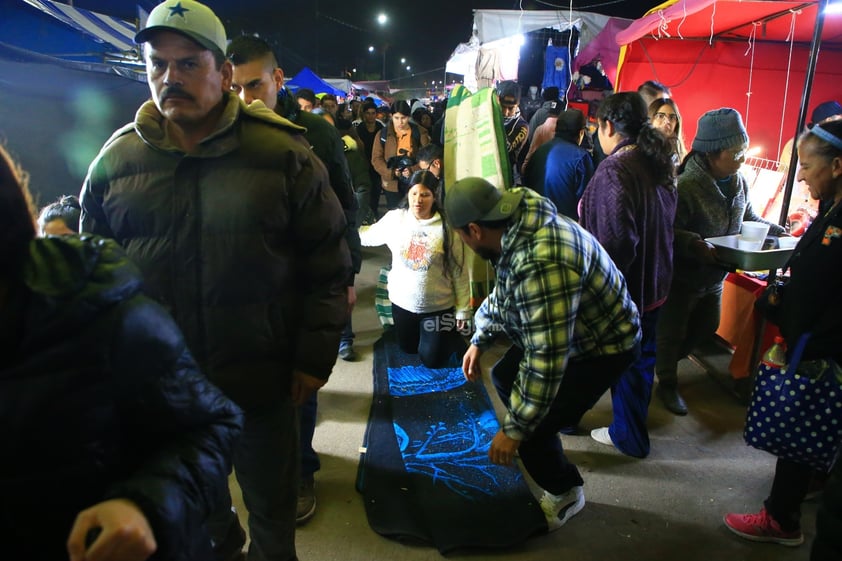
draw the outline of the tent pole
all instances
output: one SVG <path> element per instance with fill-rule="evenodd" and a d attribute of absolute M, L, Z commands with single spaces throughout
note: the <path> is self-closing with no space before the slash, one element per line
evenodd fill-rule
<path fill-rule="evenodd" d="M 807 109 L 810 99 L 817 61 L 821 45 L 821 39 L 826 10 L 829 0 L 818 0 L 817 11 L 809 59 L 805 77 L 805 81 L 795 136 L 796 140 L 804 129 L 807 116 Z M 793 145 L 782 201 L 781 210 L 778 224 L 785 227 L 789 214 L 789 208 L 795 180 L 797 161 L 797 145 Z"/>

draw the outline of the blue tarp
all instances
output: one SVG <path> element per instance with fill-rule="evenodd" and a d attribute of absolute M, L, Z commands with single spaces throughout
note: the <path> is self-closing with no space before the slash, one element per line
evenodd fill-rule
<path fill-rule="evenodd" d="M 20 0 L 0 0 L 0 36 L 6 45 L 53 57 L 64 61 L 79 62 L 104 62 L 109 54 L 116 51 L 114 46 L 98 41 L 91 36 L 71 27 L 55 18 Z"/>
<path fill-rule="evenodd" d="M 310 88 L 315 94 L 326 93 L 331 93 L 337 96 L 346 97 L 347 93 L 332 86 L 323 80 L 307 67 L 305 67 L 293 78 L 286 82 L 285 85 L 294 92 L 300 88 Z"/>
<path fill-rule="evenodd" d="M 69 26 L 93 38 L 97 41 L 107 43 L 120 51 L 135 51 L 134 35 L 137 31 L 136 23 L 127 21 L 104 14 L 78 8 L 50 0 L 23 0 L 28 4 L 55 18 Z"/>

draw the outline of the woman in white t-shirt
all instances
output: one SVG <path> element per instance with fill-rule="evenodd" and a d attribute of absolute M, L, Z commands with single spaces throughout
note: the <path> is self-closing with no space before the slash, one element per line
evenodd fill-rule
<path fill-rule="evenodd" d="M 424 365 L 432 368 L 441 367 L 454 352 L 460 357 L 467 347 L 459 332 L 467 332 L 472 312 L 469 302 L 469 281 L 464 265 L 464 246 L 459 236 L 454 235 L 445 224 L 437 179 L 430 171 L 416 171 L 410 178 L 408 193 L 400 208 L 390 211 L 372 226 L 359 230 L 363 246 L 387 245 L 392 254 L 392 263 L 388 279 L 388 290 L 399 347 L 405 352 L 419 355 Z"/>

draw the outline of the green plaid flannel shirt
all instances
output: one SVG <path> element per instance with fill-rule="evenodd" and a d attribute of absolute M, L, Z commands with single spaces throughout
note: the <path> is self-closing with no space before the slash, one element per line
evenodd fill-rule
<path fill-rule="evenodd" d="M 510 404 L 501 429 L 511 438 L 523 440 L 533 432 L 547 412 L 558 391 L 569 360 L 582 360 L 629 351 L 640 339 L 639 314 L 626 288 L 625 279 L 596 239 L 574 222 L 558 214 L 548 200 L 525 188 L 526 192 L 515 220 L 503 236 L 502 253 L 495 266 L 497 277 L 496 286 L 475 314 L 476 330 L 471 343 L 485 349 L 499 333 L 503 332 L 525 352 L 510 397 Z"/>

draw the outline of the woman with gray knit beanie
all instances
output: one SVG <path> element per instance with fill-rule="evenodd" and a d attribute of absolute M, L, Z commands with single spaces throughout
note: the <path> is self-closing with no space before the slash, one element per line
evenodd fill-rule
<path fill-rule="evenodd" d="M 656 393 L 669 411 L 677 415 L 685 415 L 688 409 L 677 389 L 677 365 L 697 344 L 713 334 L 719 325 L 722 288 L 727 271 L 716 263 L 715 249 L 704 238 L 738 234 L 744 220 L 767 222 L 755 213 L 749 200 L 747 182 L 739 172 L 748 146 L 748 137 L 739 113 L 730 107 L 707 111 L 698 121 L 697 133 L 689 152 L 678 170 L 678 204 L 676 213 L 674 237 L 674 274 L 668 299 L 661 311 L 657 328 L 656 372 L 659 383 Z M 777 236 L 785 233 L 784 228 L 770 223 L 770 234 Z"/>

